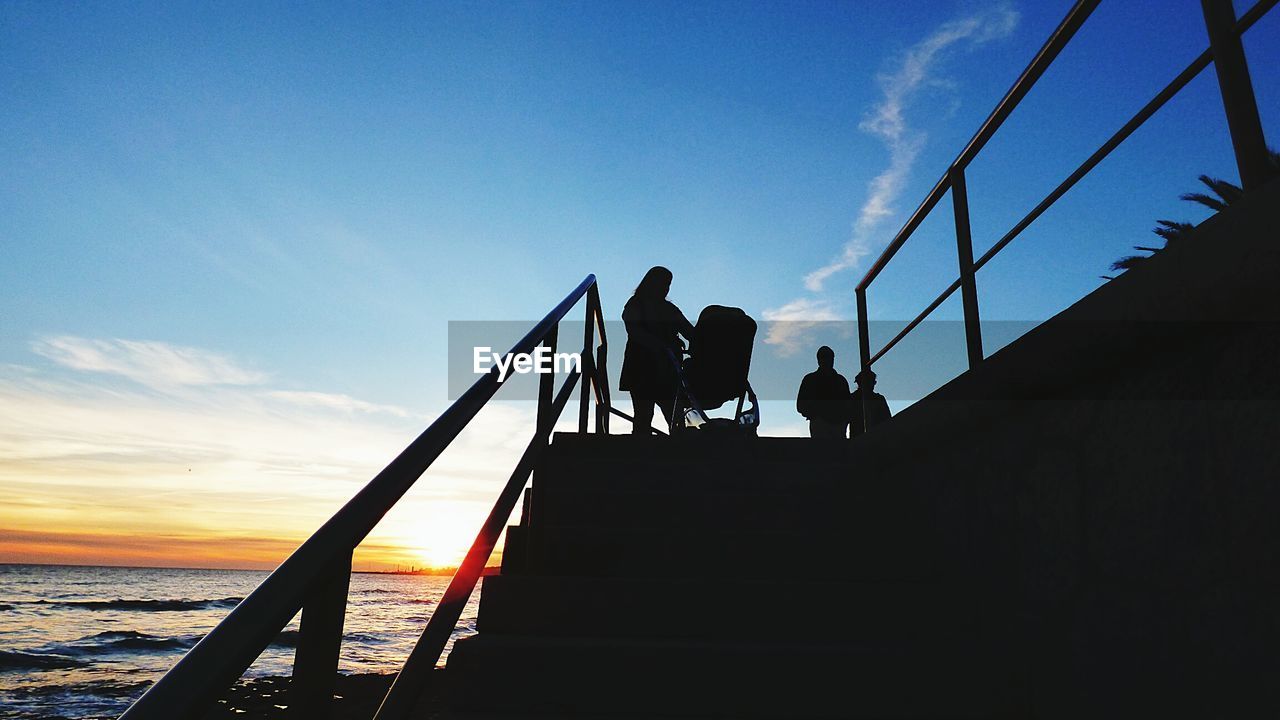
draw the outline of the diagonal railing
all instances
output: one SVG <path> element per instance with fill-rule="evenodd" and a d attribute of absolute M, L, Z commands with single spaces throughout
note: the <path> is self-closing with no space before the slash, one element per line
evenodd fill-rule
<path fill-rule="evenodd" d="M 1276 5 L 1279 0 L 1260 0 L 1237 20 L 1230 0 L 1201 0 L 1202 11 L 1210 39 L 1210 48 L 1204 51 L 975 262 L 973 254 L 965 171 L 980 152 L 1099 5 L 1102 0 L 1079 0 L 1070 11 L 982 125 L 870 268 L 856 288 L 861 372 L 867 371 L 959 289 L 961 293 L 969 368 L 976 367 L 984 360 L 976 279 L 977 271 L 981 269 L 1210 64 L 1214 64 L 1242 185 L 1246 192 L 1266 182 L 1273 173 L 1240 36 Z M 952 198 L 959 277 L 873 355 L 870 344 L 867 289 L 950 190 Z M 861 394 L 864 404 L 870 401 L 871 393 Z M 862 417 L 870 417 L 865 408 Z"/>
<path fill-rule="evenodd" d="M 341 643 L 353 551 L 502 386 L 496 364 L 271 574 L 121 716 L 121 720 L 166 720 L 202 717 L 219 695 L 232 685 L 298 613 L 302 615 L 289 698 L 290 709 L 297 717 L 326 718 L 331 705 Z M 535 432 L 478 535 L 434 611 L 418 643 L 389 692 L 377 718 L 405 718 L 422 691 L 527 482 L 534 463 L 550 441 L 552 430 L 581 378 L 578 432 L 587 433 L 594 398 L 594 432 L 608 433 L 611 409 L 607 369 L 607 341 L 596 279 L 590 274 L 509 350 L 511 354 L 531 353 L 541 344 L 555 353 L 560 320 L 585 297 L 585 327 L 579 367 L 571 371 L 557 391 L 554 373 L 541 374 Z"/>

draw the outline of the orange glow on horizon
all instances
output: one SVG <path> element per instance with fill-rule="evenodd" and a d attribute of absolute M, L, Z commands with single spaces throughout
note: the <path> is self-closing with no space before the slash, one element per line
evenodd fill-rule
<path fill-rule="evenodd" d="M 465 520 L 453 515 L 439 515 L 417 527 L 410 537 L 401 539 L 401 543 L 418 558 L 418 564 L 433 568 L 454 567 L 460 564 L 474 539 L 477 528 L 469 519 Z"/>
<path fill-rule="evenodd" d="M 165 535 L 149 536 L 108 533 L 88 533 L 0 529 L 0 563 L 90 565 L 190 568 L 272 570 L 300 545 L 305 538 L 202 537 Z M 413 567 L 437 569 L 457 566 L 471 540 L 466 540 L 454 559 L 457 545 L 414 544 L 405 546 L 374 541 L 363 544 L 354 552 L 353 565 L 354 570 L 389 571 Z"/>

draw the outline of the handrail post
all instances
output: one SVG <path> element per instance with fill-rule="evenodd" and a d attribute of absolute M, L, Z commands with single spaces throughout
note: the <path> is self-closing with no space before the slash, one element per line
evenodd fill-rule
<path fill-rule="evenodd" d="M 554 370 L 554 355 L 557 349 L 558 324 L 551 327 L 541 344 L 549 348 L 552 358 L 552 372 L 542 372 L 539 376 L 539 394 L 536 425 L 540 429 L 545 427 L 546 423 L 555 421 L 550 414 L 552 399 L 553 399 L 555 375 Z"/>
<path fill-rule="evenodd" d="M 956 235 L 967 350 L 969 368 L 974 368 L 983 361 L 983 354 L 979 310 L 977 296 L 966 182 L 963 168 L 953 164 L 949 171 Z"/>
<path fill-rule="evenodd" d="M 1231 0 L 1201 0 L 1202 10 L 1207 28 L 1217 76 L 1242 186 L 1246 191 L 1264 183 L 1273 172 L 1268 159 L 1268 151 L 1245 55 L 1237 27 L 1237 21 Z"/>
<path fill-rule="evenodd" d="M 298 613 L 305 610 L 302 641 L 308 648 L 298 651 L 298 678 L 334 676 L 337 652 L 310 651 L 322 637 L 341 638 L 341 610 L 322 611 L 318 588 L 337 571 L 343 588 L 349 586 L 350 554 L 461 433 L 503 386 L 496 367 L 479 378 L 395 458 L 349 500 L 171 668 L 120 716 L 126 720 L 165 720 L 197 716 L 242 675 Z M 595 275 L 589 275 L 510 348 L 509 355 L 533 353 L 541 341 L 554 336 L 557 325 L 596 282 Z M 581 374 L 572 369 L 565 389 L 541 418 L 548 427 L 534 437 L 547 446 L 551 430 Z M 324 668 L 318 660 L 314 672 L 305 666 L 315 659 L 325 659 Z M 336 605 L 344 595 L 335 590 L 330 596 Z"/>
<path fill-rule="evenodd" d="M 597 432 L 604 434 L 609 434 L 609 423 L 611 414 L 607 378 L 607 374 L 602 374 L 600 378 L 603 401 L 597 401 L 596 410 Z M 595 349 L 594 369 L 599 373 L 607 373 L 607 344 L 603 343 Z"/>
<path fill-rule="evenodd" d="M 578 429 L 579 434 L 585 435 L 588 431 L 590 408 L 589 396 L 596 381 L 595 376 L 596 372 L 593 366 L 592 349 L 594 338 L 594 311 L 592 296 L 589 292 L 585 304 L 583 348 L 580 358 L 582 377 L 582 384 L 580 390 Z"/>
<path fill-rule="evenodd" d="M 868 317 L 868 305 L 865 287 L 856 289 L 858 336 L 859 336 L 860 376 L 871 371 L 871 359 Z M 860 431 L 865 432 L 867 427 L 866 421 L 870 404 L 869 393 L 859 393 L 862 407 L 861 411 L 862 427 Z M 850 428 L 850 438 L 854 435 L 853 428 Z"/>
<path fill-rule="evenodd" d="M 588 288 L 587 298 L 593 309 L 589 322 L 599 324 L 596 328 L 599 334 L 599 343 L 594 349 L 593 375 L 592 379 L 597 389 L 596 416 L 596 432 L 608 435 L 610 417 L 612 413 L 608 380 L 607 353 L 608 340 L 599 293 L 599 286 L 596 282 Z"/>
<path fill-rule="evenodd" d="M 288 694 L 289 711 L 292 716 L 303 718 L 327 718 L 330 714 L 342 639 L 352 562 L 352 555 L 347 552 L 326 577 L 321 578 L 303 608 L 292 678 Z"/>

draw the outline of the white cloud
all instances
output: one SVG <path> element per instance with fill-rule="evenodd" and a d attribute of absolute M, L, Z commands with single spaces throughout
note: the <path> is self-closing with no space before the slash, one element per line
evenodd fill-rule
<path fill-rule="evenodd" d="M 323 466 L 326 477 L 334 475 L 333 468 L 343 468 L 341 475 L 357 478 L 369 468 L 394 456 L 397 436 L 406 445 L 413 433 L 410 425 L 355 420 L 338 413 L 320 413 L 305 407 L 268 407 L 257 389 L 232 386 L 209 386 L 177 396 L 122 390 L 84 380 L 71 382 L 0 376 L 0 476 L 8 465 L 40 466 L 59 473 L 69 468 L 91 466 L 95 475 L 114 475 L 144 468 L 142 474 L 166 467 L 166 472 L 191 467 L 234 469 L 238 474 L 250 469 L 263 475 L 294 474 Z"/>
<path fill-rule="evenodd" d="M 792 301 L 778 308 L 765 310 L 762 315 L 766 325 L 764 343 L 777 346 L 779 354 L 789 357 L 799 351 L 807 335 L 807 331 L 820 322 L 839 320 L 839 315 L 830 302 L 809 298 L 801 298 Z"/>
<path fill-rule="evenodd" d="M 366 413 L 385 413 L 401 417 L 409 417 L 408 411 L 399 407 L 368 402 L 347 395 L 310 391 L 271 391 L 265 394 L 271 398 L 299 406 L 329 409 L 347 413 L 361 412 Z"/>
<path fill-rule="evenodd" d="M 900 197 L 928 138 L 926 133 L 910 125 L 908 114 L 917 95 L 923 88 L 949 86 L 936 73 L 947 49 L 960 45 L 976 46 L 1011 34 L 1019 21 L 1019 12 L 1002 3 L 971 16 L 945 23 L 910 48 L 891 71 L 877 77 L 883 95 L 858 126 L 860 130 L 880 139 L 888 154 L 888 165 L 868 183 L 866 197 L 853 224 L 850 238 L 831 262 L 807 274 L 802 281 L 806 290 L 816 294 L 824 291 L 826 281 L 836 274 L 858 267 L 863 259 L 877 250 L 888 238 L 883 237 L 884 223 L 897 213 L 896 203 Z M 792 321 L 774 325 L 765 341 L 777 345 L 784 354 L 794 353 L 803 342 L 808 328 L 816 321 L 838 319 L 835 303 L 818 297 L 798 298 L 763 314 L 767 319 L 774 316 Z"/>
<path fill-rule="evenodd" d="M 148 387 L 163 389 L 186 386 L 228 385 L 239 386 L 260 384 L 267 379 L 264 374 L 241 367 L 228 357 L 197 348 L 175 345 L 163 342 L 116 339 L 93 339 L 70 336 L 54 336 L 35 341 L 31 348 L 37 353 L 63 366 L 76 370 L 123 376 Z"/>
<path fill-rule="evenodd" d="M 64 528 L 70 523 L 93 522 L 82 530 L 188 535 L 240 533 L 244 537 L 306 537 L 420 434 L 436 416 L 339 394 L 302 390 L 271 390 L 249 383 L 264 379 L 207 350 L 121 340 L 95 341 L 64 337 L 41 340 L 32 347 L 61 366 L 81 371 L 69 377 L 30 367 L 0 366 L 0 526 L 22 529 Z M 442 502 L 468 507 L 482 520 L 533 432 L 533 404 L 487 406 L 434 464 L 391 516 L 370 537 L 371 544 L 407 534 Z M 115 376 L 135 378 L 146 387 L 121 387 Z"/>
<path fill-rule="evenodd" d="M 877 232 L 885 221 L 895 214 L 897 201 L 927 139 L 927 133 L 910 127 L 905 113 L 921 88 L 940 85 L 933 73 L 945 50 L 959 43 L 975 46 L 1009 35 L 1019 22 L 1019 12 L 1003 4 L 966 18 L 946 23 L 908 50 L 895 70 L 877 77 L 882 90 L 882 98 L 858 127 L 884 142 L 889 155 L 889 165 L 869 183 L 868 194 L 853 225 L 852 236 L 832 262 L 808 274 L 803 281 L 810 292 L 822 292 L 826 280 L 835 274 L 855 267 L 875 249 Z"/>

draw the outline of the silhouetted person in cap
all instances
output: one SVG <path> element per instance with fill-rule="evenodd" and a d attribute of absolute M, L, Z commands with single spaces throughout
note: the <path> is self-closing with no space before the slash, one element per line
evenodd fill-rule
<path fill-rule="evenodd" d="M 849 395 L 849 412 L 850 438 L 855 437 L 864 432 L 862 392 L 869 393 L 868 404 L 868 413 L 866 427 L 868 429 L 890 418 L 891 414 L 887 401 L 883 395 L 875 392 L 876 376 L 874 372 L 867 370 L 859 373 L 855 378 L 859 388 Z"/>
<path fill-rule="evenodd" d="M 670 423 L 677 386 L 677 378 L 673 358 L 678 362 L 684 349 L 678 335 L 692 339 L 693 326 L 675 305 L 666 299 L 673 277 L 671 271 L 658 265 L 647 272 L 624 307 L 622 317 L 628 334 L 618 389 L 631 392 L 634 410 L 633 434 L 650 435 L 654 405 L 662 409 L 665 422 Z"/>
<path fill-rule="evenodd" d="M 848 381 L 834 369 L 834 352 L 829 346 L 822 346 L 816 353 L 818 369 L 806 375 L 802 380 L 797 399 L 797 411 L 809 420 L 811 437 L 825 439 L 846 438 L 847 406 L 849 395 Z"/>

